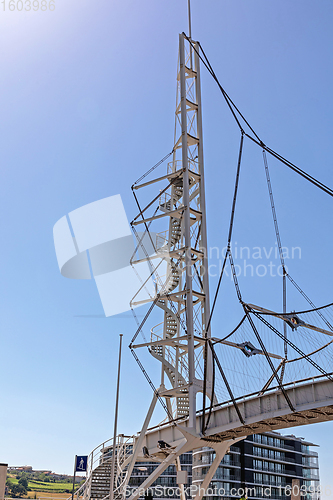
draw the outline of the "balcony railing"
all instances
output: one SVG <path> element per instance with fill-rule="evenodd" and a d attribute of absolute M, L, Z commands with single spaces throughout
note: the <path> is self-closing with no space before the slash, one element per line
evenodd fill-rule
<path fill-rule="evenodd" d="M 276 474 L 288 474 L 288 472 L 284 470 L 279 470 L 265 466 L 264 466 L 260 468 L 258 467 L 256 467 L 255 470 L 261 472 L 261 471 L 266 472 L 270 472 Z"/>
<path fill-rule="evenodd" d="M 216 475 L 213 477 L 213 481 L 215 480 L 232 481 L 240 481 L 241 478 L 240 475 L 228 475 L 230 476 L 224 475 Z"/>
<path fill-rule="evenodd" d="M 266 481 L 262 480 L 260 481 L 255 481 L 253 482 L 257 485 L 267 486 L 280 487 L 280 486 L 283 487 L 287 485 L 286 481 Z"/>
<path fill-rule="evenodd" d="M 318 457 L 318 453 L 316 452 L 310 451 L 306 451 L 308 452 L 301 452 L 304 454 L 308 456 Z"/>
<path fill-rule="evenodd" d="M 195 460 L 195 462 L 193 462 L 193 467 L 198 466 L 205 466 L 209 467 L 212 464 L 213 460 Z M 232 461 L 228 462 L 222 462 L 221 461 L 220 466 L 231 467 L 240 467 L 241 465 L 240 461 Z"/>
<path fill-rule="evenodd" d="M 319 480 L 319 474 L 304 473 L 306 472 L 303 469 L 303 478 L 306 479 L 315 480 Z"/>

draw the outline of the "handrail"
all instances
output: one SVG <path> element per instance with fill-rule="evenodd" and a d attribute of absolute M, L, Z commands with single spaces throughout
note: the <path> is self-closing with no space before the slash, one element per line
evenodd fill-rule
<path fill-rule="evenodd" d="M 79 489 L 74 492 L 74 497 L 79 498 L 80 495 L 81 497 L 80 493 L 84 491 L 86 486 L 87 481 L 86 480 L 84 484 L 83 482 L 83 486 L 82 484 Z M 67 499 L 65 500 L 70 500 L 72 497 L 72 495 Z"/>
<path fill-rule="evenodd" d="M 236 397 L 235 400 L 236 402 L 240 401 L 244 401 L 249 399 L 255 397 L 261 397 L 269 393 L 280 390 L 279 386 L 275 386 L 269 388 L 264 391 L 259 391 L 254 392 L 247 395 Z M 325 374 L 312 377 L 310 377 L 296 381 L 285 383 L 282 385 L 285 387 L 300 385 L 306 382 L 312 381 L 315 382 L 316 380 L 326 378 Z M 220 408 L 224 406 L 227 406 L 233 403 L 232 400 L 226 400 L 226 401 L 219 403 L 213 405 L 213 409 Z M 165 422 L 149 428 L 148 427 L 147 432 L 169 425 L 169 422 Z M 181 416 L 173 420 L 175 422 L 188 419 L 188 417 Z M 203 411 L 202 409 L 196 411 L 197 416 L 202 415 Z M 205 407 L 205 411 L 209 411 L 209 407 Z M 329 375 L 333 375 L 333 372 L 331 372 L 326 374 Z M 259 392 L 261 393 L 259 396 Z"/>
<path fill-rule="evenodd" d="M 114 449 L 113 438 L 108 439 L 110 440 L 105 441 L 94 448 L 88 457 L 88 466 L 86 480 L 84 483 L 74 494 L 77 500 L 82 497 L 86 500 L 90 499 L 90 495 L 93 473 L 99 466 L 111 464 L 112 456 L 109 452 Z M 116 462 L 116 471 L 115 492 L 120 492 L 127 478 L 126 466 L 123 466 L 127 459 L 133 452 L 134 436 L 127 436 L 123 434 L 119 434 L 116 439 L 115 448 L 117 461 Z M 71 500 L 70 496 L 67 500 Z"/>

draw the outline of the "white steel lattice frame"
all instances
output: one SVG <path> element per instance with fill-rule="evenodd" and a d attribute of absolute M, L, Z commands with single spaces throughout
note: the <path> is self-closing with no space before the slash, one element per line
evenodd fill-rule
<path fill-rule="evenodd" d="M 174 418 L 189 417 L 189 428 L 195 427 L 197 405 L 196 400 L 198 392 L 203 392 L 204 337 L 210 337 L 210 331 L 205 331 L 209 316 L 209 295 L 204 175 L 200 75 L 199 45 L 193 41 L 194 51 L 182 33 L 179 38 L 179 55 L 177 77 L 177 89 L 174 146 L 172 160 L 168 165 L 166 180 L 170 182 L 170 186 L 160 197 L 159 210 L 153 217 L 149 217 L 149 224 L 154 230 L 154 222 L 161 219 L 161 211 L 168 219 L 168 229 L 158 233 L 156 240 L 157 254 L 163 255 L 167 263 L 166 277 L 159 274 L 157 261 L 148 257 L 156 285 L 156 296 L 151 299 L 164 311 L 164 321 L 151 329 L 151 341 L 147 344 L 152 355 L 162 363 L 161 380 L 159 391 L 160 396 L 165 396 L 167 407 Z M 207 357 L 206 383 L 207 395 L 211 397 L 212 377 L 212 361 L 210 353 Z M 142 222 L 148 230 L 147 222 L 141 213 L 142 220 L 134 222 L 134 226 Z M 167 375 L 172 388 L 167 390 L 164 383 Z M 176 412 L 172 412 L 172 407 L 176 407 Z M 133 304 L 139 305 L 133 298 Z M 159 346 L 157 341 L 164 341 Z M 176 405 L 171 402 L 174 397 Z M 154 183 L 157 179 L 145 185 Z"/>

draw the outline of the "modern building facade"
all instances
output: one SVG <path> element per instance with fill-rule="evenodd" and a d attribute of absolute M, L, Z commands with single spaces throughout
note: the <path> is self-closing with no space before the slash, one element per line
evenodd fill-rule
<path fill-rule="evenodd" d="M 283 435 L 273 432 L 250 436 L 231 447 L 230 452 L 224 457 L 211 482 L 209 496 L 214 500 L 222 498 L 229 499 L 241 497 L 243 492 L 255 500 L 269 498 L 285 500 L 292 496 L 315 500 L 318 500 L 319 472 L 318 453 L 309 449 L 315 445 L 293 435 Z M 205 448 L 193 452 L 193 463 L 192 467 L 193 483 L 198 485 L 202 482 L 209 467 L 215 457 L 215 451 L 209 448 Z"/>
<path fill-rule="evenodd" d="M 250 498 L 257 500 L 268 498 L 279 500 L 285 500 L 298 498 L 308 500 L 319 500 L 318 488 L 319 484 L 319 472 L 318 453 L 310 449 L 317 445 L 291 435 L 283 435 L 273 432 L 250 436 L 235 444 L 225 456 L 218 468 L 210 484 L 206 498 L 213 500 L 241 498 L 243 491 Z M 188 480 L 185 486 L 187 499 L 195 492 L 195 487 L 199 487 L 215 457 L 215 451 L 208 447 L 181 455 L 180 460 L 182 470 L 186 470 L 188 474 Z M 172 465 L 167 468 L 150 489 L 154 498 L 175 498 L 179 497 L 176 466 Z M 154 469 L 158 466 L 158 462 L 140 462 L 135 465 L 129 484 L 130 488 L 138 488 Z"/>
<path fill-rule="evenodd" d="M 155 498 L 177 498 L 177 491 L 178 487 L 177 480 L 177 470 L 176 465 L 171 465 L 163 472 L 159 478 L 155 481 L 150 489 Z M 128 485 L 132 488 L 139 488 L 143 482 L 153 471 L 159 464 L 159 462 L 137 462 L 134 468 Z M 184 486 L 188 491 L 192 484 L 192 452 L 188 452 L 180 456 L 180 461 L 181 469 L 187 472 L 187 482 Z"/>

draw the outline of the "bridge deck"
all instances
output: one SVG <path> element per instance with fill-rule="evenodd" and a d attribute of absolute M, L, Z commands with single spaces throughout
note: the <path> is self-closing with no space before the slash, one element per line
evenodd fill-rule
<path fill-rule="evenodd" d="M 220 442 L 262 432 L 278 430 L 285 428 L 333 420 L 333 383 L 326 378 L 319 377 L 308 382 L 297 385 L 286 387 L 286 391 L 296 411 L 292 413 L 280 389 L 258 396 L 253 396 L 237 402 L 246 425 L 241 424 L 232 403 L 213 409 L 209 425 L 205 436 L 201 436 L 208 446 L 210 442 Z M 174 447 L 185 437 L 179 427 L 171 424 L 165 424 L 147 431 L 144 445 L 148 448 L 150 455 L 159 455 L 158 441 L 162 440 Z M 202 415 L 198 415 L 196 421 L 197 434 L 200 434 Z M 184 429 L 188 427 L 188 420 L 183 420 L 178 424 Z"/>

